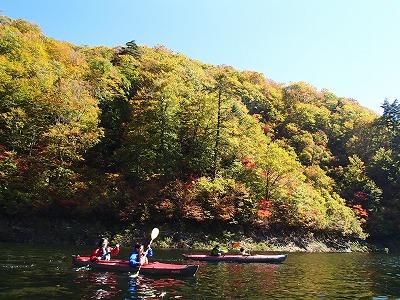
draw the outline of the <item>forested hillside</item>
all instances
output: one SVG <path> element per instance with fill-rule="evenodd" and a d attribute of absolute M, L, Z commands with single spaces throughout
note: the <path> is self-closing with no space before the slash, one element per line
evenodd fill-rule
<path fill-rule="evenodd" d="M 400 155 L 400 106 L 396 99 L 383 101 L 384 112 L 381 117 L 361 106 L 355 100 L 338 97 L 327 89 L 319 91 L 309 83 L 299 82 L 283 85 L 252 71 L 239 71 L 232 67 L 205 64 L 160 46 L 153 47 L 139 46 L 133 40 L 116 48 L 79 46 L 45 37 L 38 26 L 23 20 L 13 20 L 0 15 L 0 212 L 9 219 L 33 217 L 72 219 L 77 222 L 82 219 L 101 220 L 120 224 L 120 228 L 151 222 L 155 224 L 226 224 L 239 230 L 246 227 L 277 230 L 300 229 L 312 232 L 323 232 L 358 238 L 394 236 L 400 234 Z"/>

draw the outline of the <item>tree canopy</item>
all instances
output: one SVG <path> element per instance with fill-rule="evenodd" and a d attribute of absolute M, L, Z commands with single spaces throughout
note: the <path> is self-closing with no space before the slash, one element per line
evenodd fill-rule
<path fill-rule="evenodd" d="M 0 29 L 0 207 L 4 213 L 11 216 L 23 213 L 69 217 L 97 216 L 129 222 L 133 219 L 141 220 L 213 222 L 267 228 L 299 228 L 359 237 L 400 234 L 400 221 L 396 217 L 400 210 L 399 102 L 384 100 L 382 117 L 361 106 L 355 100 L 338 97 L 326 89 L 320 91 L 306 82 L 296 82 L 285 86 L 252 71 L 240 71 L 228 66 L 214 66 L 194 60 L 159 45 L 153 48 L 137 45 L 134 40 L 115 48 L 78 46 L 45 37 L 37 25 L 1 16 Z"/>

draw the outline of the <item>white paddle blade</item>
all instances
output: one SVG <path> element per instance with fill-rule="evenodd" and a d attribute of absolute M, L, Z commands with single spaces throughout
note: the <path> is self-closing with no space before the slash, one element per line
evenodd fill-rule
<path fill-rule="evenodd" d="M 132 274 L 128 277 L 132 278 L 135 278 L 139 276 L 139 271 L 134 274 Z"/>
<path fill-rule="evenodd" d="M 159 229 L 158 228 L 154 228 L 152 231 L 151 235 L 151 239 L 153 240 L 157 237 L 159 233 Z"/>

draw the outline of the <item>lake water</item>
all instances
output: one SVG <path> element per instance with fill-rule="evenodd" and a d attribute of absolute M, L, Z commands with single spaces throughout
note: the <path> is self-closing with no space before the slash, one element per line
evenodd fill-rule
<path fill-rule="evenodd" d="M 195 277 L 185 278 L 143 277 L 131 278 L 128 273 L 101 272 L 83 268 L 78 269 L 73 266 L 71 258 L 72 254 L 89 255 L 93 249 L 89 247 L 69 246 L 43 246 L 19 244 L 0 243 L 0 249 L 3 259 L 0 265 L 0 299 L 179 299 L 342 299 L 400 299 L 400 254 L 368 253 L 289 253 L 287 260 L 280 264 L 256 264 L 189 262 L 201 265 Z M 202 251 L 190 251 L 154 249 L 154 260 L 173 263 L 188 263 L 181 258 L 183 253 L 198 253 Z M 129 256 L 131 249 L 123 248 L 116 258 L 125 259 Z"/>

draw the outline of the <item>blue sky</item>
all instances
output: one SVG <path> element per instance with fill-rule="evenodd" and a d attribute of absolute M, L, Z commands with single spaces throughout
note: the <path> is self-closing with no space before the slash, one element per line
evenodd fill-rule
<path fill-rule="evenodd" d="M 356 99 L 360 104 L 382 114 L 381 106 L 385 98 L 392 102 L 400 97 L 400 0 L 192 0 L 0 0 L 0 9 L 2 14 L 15 19 L 21 18 L 39 25 L 46 36 L 80 45 L 96 46 L 101 45 L 112 47 L 134 40 L 139 45 L 153 46 L 160 44 L 171 50 L 206 63 L 229 65 L 239 70 L 251 70 L 263 73 L 268 78 L 287 85 L 291 82 L 304 81 L 319 89 L 326 88 L 338 96 Z"/>

